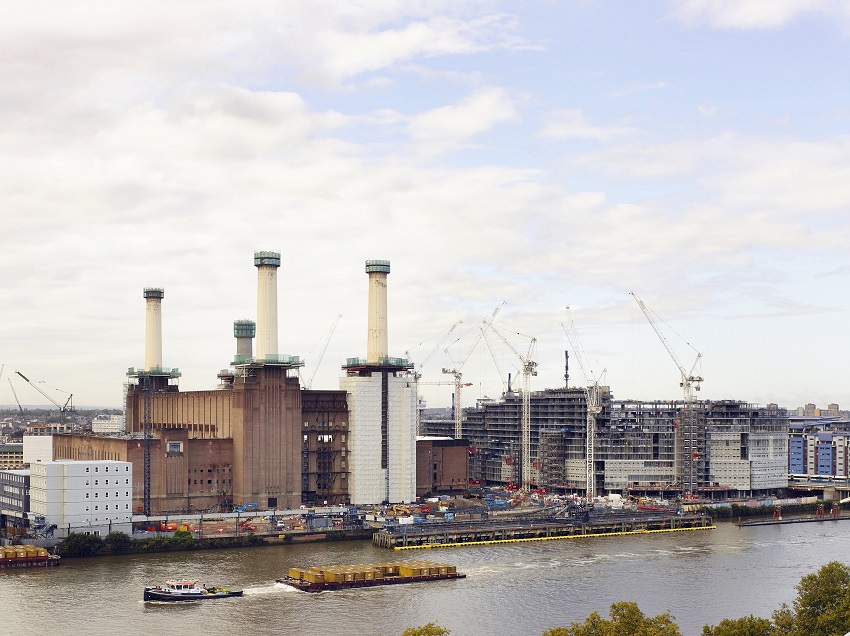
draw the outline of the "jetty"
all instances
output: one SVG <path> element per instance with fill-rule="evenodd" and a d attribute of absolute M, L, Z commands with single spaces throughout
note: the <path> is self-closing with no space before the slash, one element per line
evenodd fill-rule
<path fill-rule="evenodd" d="M 605 537 L 711 529 L 715 528 L 709 515 L 701 514 L 658 514 L 652 515 L 635 514 L 604 516 L 587 520 L 563 519 L 513 519 L 467 522 L 386 526 L 372 535 L 373 545 L 397 550 L 486 545 L 539 541 Z"/>

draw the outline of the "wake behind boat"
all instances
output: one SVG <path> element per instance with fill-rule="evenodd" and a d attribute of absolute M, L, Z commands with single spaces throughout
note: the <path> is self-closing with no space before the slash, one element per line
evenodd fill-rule
<path fill-rule="evenodd" d="M 238 597 L 243 595 L 243 590 L 238 588 L 204 585 L 198 581 L 175 580 L 166 582 L 164 586 L 144 587 L 144 601 L 163 601 L 167 602 L 204 600 L 221 598 Z"/>

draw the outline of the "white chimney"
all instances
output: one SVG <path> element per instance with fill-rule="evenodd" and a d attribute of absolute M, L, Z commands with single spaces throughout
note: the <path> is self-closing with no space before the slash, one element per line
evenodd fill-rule
<path fill-rule="evenodd" d="M 367 358 L 367 364 L 379 364 L 388 357 L 387 304 L 387 276 L 390 271 L 390 262 L 383 260 L 367 260 L 366 265 L 366 272 L 369 277 Z"/>
<path fill-rule="evenodd" d="M 146 327 L 145 350 L 145 371 L 152 371 L 162 369 L 162 325 L 161 302 L 164 296 L 164 290 L 160 288 L 144 288 L 144 296 L 146 303 Z"/>
<path fill-rule="evenodd" d="M 257 300 L 258 304 L 256 330 L 256 360 L 274 360 L 278 354 L 277 282 L 277 270 L 280 266 L 280 252 L 259 251 L 254 253 L 254 263 L 258 270 L 258 291 Z"/>

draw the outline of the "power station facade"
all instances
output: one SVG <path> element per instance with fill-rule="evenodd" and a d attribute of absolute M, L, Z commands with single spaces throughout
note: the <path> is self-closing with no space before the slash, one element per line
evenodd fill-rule
<path fill-rule="evenodd" d="M 162 303 L 165 295 L 161 288 L 146 288 L 145 368 L 128 370 L 125 413 L 126 435 L 109 437 L 57 436 L 54 442 L 54 458 L 61 460 L 107 459 L 132 462 L 136 468 L 133 474 L 134 511 L 157 514 L 165 512 L 222 509 L 251 502 L 270 509 L 297 508 L 304 501 L 320 504 L 410 502 L 416 498 L 415 469 L 416 392 L 408 376 L 408 361 L 387 356 L 387 275 L 391 269 L 388 261 L 366 261 L 369 278 L 367 357 L 347 359 L 339 391 L 308 391 L 301 388 L 297 370 L 303 365 L 298 357 L 278 352 L 278 318 L 277 271 L 282 263 L 278 252 L 260 251 L 253 256 L 258 275 L 257 321 L 235 320 L 236 354 L 228 369 L 219 372 L 220 387 L 206 391 L 179 391 L 180 370 L 163 367 Z"/>

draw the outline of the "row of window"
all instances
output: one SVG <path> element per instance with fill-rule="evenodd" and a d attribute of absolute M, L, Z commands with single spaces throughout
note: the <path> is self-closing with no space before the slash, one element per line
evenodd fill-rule
<path fill-rule="evenodd" d="M 119 472 L 121 467 L 114 466 L 112 467 L 114 468 L 113 472 Z M 125 465 L 124 468 L 125 472 L 129 472 L 130 468 L 130 465 Z M 104 466 L 105 472 L 110 472 L 110 466 Z M 94 472 L 99 472 L 99 466 L 94 466 Z M 88 474 L 90 471 L 90 467 L 87 466 L 85 470 Z"/>
<path fill-rule="evenodd" d="M 108 504 L 103 506 L 103 509 L 107 511 L 110 509 L 110 505 Z M 114 510 L 119 510 L 121 505 L 115 504 L 113 507 Z M 129 504 L 125 504 L 124 507 L 125 510 L 129 510 Z M 96 505 L 94 507 L 94 511 L 98 511 L 100 506 Z M 90 507 L 86 506 L 85 511 L 88 512 Z"/>
<path fill-rule="evenodd" d="M 125 491 L 125 497 L 129 497 L 130 495 L 129 491 Z M 104 495 L 107 499 L 109 497 L 109 493 L 105 491 Z M 98 499 L 99 493 L 95 492 L 93 496 Z M 118 492 L 116 492 L 114 497 L 118 497 L 120 496 Z M 86 493 L 86 498 L 89 498 L 89 493 Z"/>
<path fill-rule="evenodd" d="M 129 479 L 125 479 L 124 481 L 125 485 L 129 485 Z M 104 485 L 109 485 L 109 480 L 107 479 L 108 480 L 104 480 Z M 99 480 L 94 480 L 94 485 L 99 485 Z M 120 480 L 115 479 L 117 480 L 114 480 L 116 486 L 117 485 L 118 485 Z M 90 484 L 89 480 L 86 480 L 86 486 L 89 486 Z"/>

